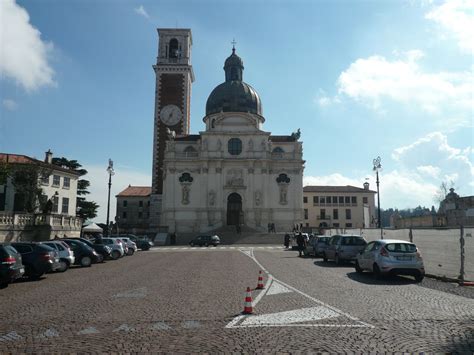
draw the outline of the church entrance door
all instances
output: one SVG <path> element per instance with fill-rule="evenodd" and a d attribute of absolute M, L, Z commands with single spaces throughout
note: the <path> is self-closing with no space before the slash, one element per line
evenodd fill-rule
<path fill-rule="evenodd" d="M 242 223 L 240 217 L 242 213 L 242 200 L 241 196 L 237 193 L 232 193 L 228 196 L 227 207 L 227 225 L 238 225 Z"/>

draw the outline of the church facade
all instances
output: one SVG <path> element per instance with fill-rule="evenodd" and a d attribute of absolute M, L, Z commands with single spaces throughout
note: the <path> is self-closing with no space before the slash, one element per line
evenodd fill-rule
<path fill-rule="evenodd" d="M 214 89 L 207 100 L 203 131 L 198 134 L 189 134 L 189 123 L 190 85 L 194 79 L 190 62 L 191 38 L 190 30 L 174 29 L 160 29 L 159 61 L 166 69 L 157 74 L 157 84 L 155 112 L 154 169 L 152 202 L 157 212 L 151 215 L 151 220 L 159 215 L 159 225 L 168 227 L 169 232 L 181 233 L 204 232 L 227 226 L 245 226 L 257 231 L 266 231 L 269 224 L 274 224 L 277 230 L 291 231 L 295 223 L 303 223 L 303 174 L 304 166 L 302 142 L 298 141 L 299 134 L 283 135 L 273 135 L 263 129 L 265 119 L 262 112 L 262 103 L 256 90 L 243 81 L 244 64 L 233 48 L 224 65 L 225 81 Z M 165 83 L 176 95 L 175 99 L 163 89 L 162 77 L 169 81 Z M 175 73 L 175 83 L 170 86 L 169 78 L 161 75 Z M 186 54 L 184 60 L 180 53 Z"/>

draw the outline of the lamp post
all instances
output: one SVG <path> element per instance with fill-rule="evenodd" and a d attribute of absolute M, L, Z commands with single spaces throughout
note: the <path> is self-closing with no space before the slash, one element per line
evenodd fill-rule
<path fill-rule="evenodd" d="M 373 169 L 376 173 L 377 194 L 378 206 L 378 228 L 380 228 L 381 238 L 382 240 L 383 238 L 383 233 L 381 223 L 381 217 L 380 202 L 379 183 L 379 176 L 378 171 L 382 168 L 381 163 L 381 159 L 379 155 L 377 158 L 373 160 Z"/>
<path fill-rule="evenodd" d="M 110 200 L 111 184 L 112 186 L 111 179 L 114 174 L 113 163 L 113 162 L 110 158 L 109 160 L 109 164 L 107 170 L 106 168 L 108 175 L 109 173 L 108 190 L 108 199 L 107 210 L 106 229 L 106 235 L 108 238 L 109 234 L 109 220 L 110 204 Z"/>

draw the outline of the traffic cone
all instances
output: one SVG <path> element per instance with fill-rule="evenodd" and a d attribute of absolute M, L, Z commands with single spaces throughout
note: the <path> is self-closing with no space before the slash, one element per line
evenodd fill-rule
<path fill-rule="evenodd" d="M 258 283 L 256 289 L 264 289 L 263 278 L 261 269 L 259 272 Z"/>
<path fill-rule="evenodd" d="M 248 287 L 246 293 L 244 308 L 242 314 L 252 314 L 253 312 L 252 299 L 250 287 Z"/>

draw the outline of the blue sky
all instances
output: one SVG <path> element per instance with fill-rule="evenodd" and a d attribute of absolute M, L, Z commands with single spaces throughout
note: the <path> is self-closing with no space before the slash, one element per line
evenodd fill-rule
<path fill-rule="evenodd" d="M 196 133 L 204 129 L 202 121 L 206 100 L 212 89 L 224 80 L 223 62 L 231 52 L 231 41 L 235 37 L 237 52 L 244 60 L 244 80 L 255 88 L 261 97 L 266 120 L 264 129 L 275 134 L 290 134 L 300 127 L 306 162 L 304 184 L 351 185 L 361 186 L 367 177 L 375 190 L 372 159 L 381 155 L 383 169 L 380 174 L 382 208 L 438 205 L 433 197 L 442 181 L 452 181 L 461 195 L 474 195 L 473 140 L 473 5 L 467 1 L 217 1 L 130 1 L 50 0 L 22 1 L 2 0 L 0 22 L 3 34 L 0 38 L 0 151 L 34 156 L 42 159 L 45 151 L 51 149 L 55 155 L 78 160 L 88 171 L 92 185 L 90 198 L 101 205 L 98 221 L 105 220 L 107 178 L 105 169 L 109 158 L 114 159 L 116 174 L 113 179 L 113 195 L 129 185 L 151 185 L 152 134 L 155 81 L 152 65 L 156 62 L 158 43 L 156 28 L 191 28 L 193 36 L 192 61 L 196 79 L 192 89 L 191 114 L 191 132 Z"/>

